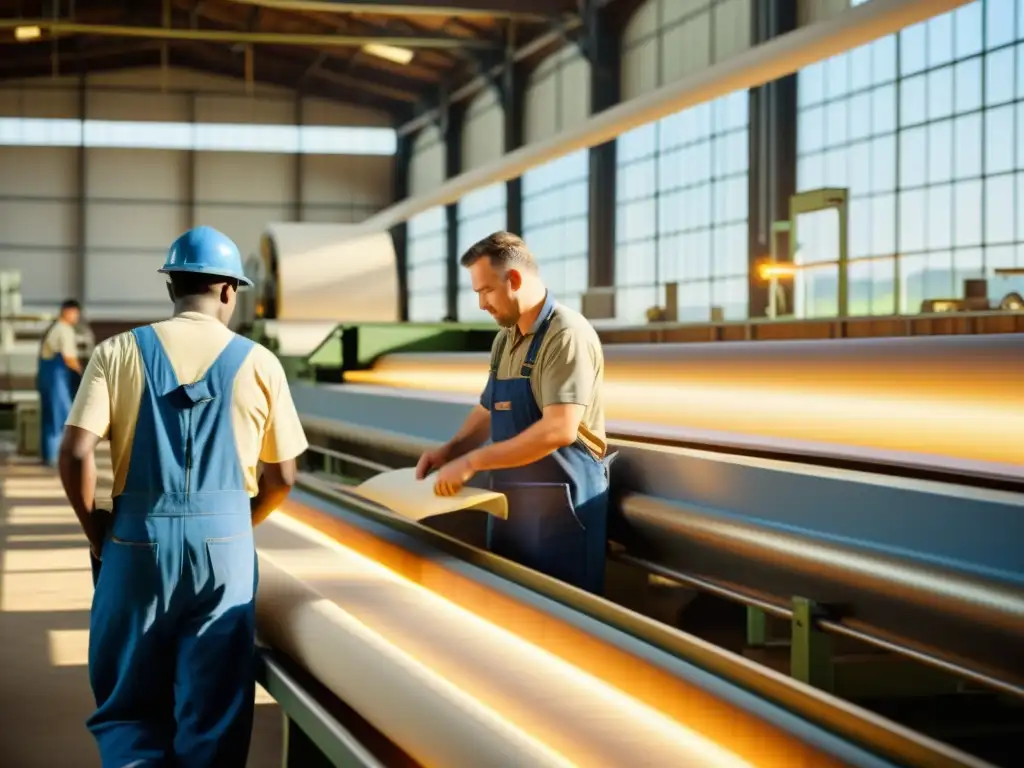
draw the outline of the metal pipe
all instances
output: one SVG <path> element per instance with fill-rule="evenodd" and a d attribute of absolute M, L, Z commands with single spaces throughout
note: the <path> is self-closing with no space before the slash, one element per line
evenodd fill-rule
<path fill-rule="evenodd" d="M 450 105 L 471 97 L 492 84 L 494 79 L 499 76 L 510 63 L 518 63 L 560 40 L 564 39 L 566 35 L 582 26 L 582 20 L 578 17 L 572 17 L 560 23 L 551 31 L 535 38 L 523 46 L 513 51 L 510 58 L 476 77 L 447 96 L 446 103 Z M 399 136 L 406 136 L 434 123 L 440 118 L 442 110 L 438 107 L 426 111 L 415 118 L 401 125 L 397 130 Z"/>
<path fill-rule="evenodd" d="M 815 625 L 821 630 L 846 637 L 901 656 L 966 680 L 974 682 L 993 690 L 1024 699 L 1024 687 L 949 660 L 936 652 L 920 649 L 916 643 L 900 638 L 889 638 L 873 629 L 863 630 L 848 625 L 842 621 L 819 619 Z M 756 609 L 781 619 L 792 620 L 793 610 L 777 603 L 719 583 L 715 581 L 687 574 L 626 553 L 616 553 L 611 557 L 620 562 L 635 566 L 653 574 L 712 595 Z"/>
<path fill-rule="evenodd" d="M 368 34 L 359 35 L 281 33 L 227 30 L 187 29 L 117 25 L 88 24 L 40 19 L 33 20 L 1 19 L 0 29 L 10 29 L 22 26 L 37 26 L 53 36 L 81 34 L 95 36 L 128 37 L 162 40 L 194 41 L 236 44 L 264 44 L 285 46 L 334 47 L 358 47 L 368 43 L 373 43 L 407 48 L 474 49 L 493 49 L 498 46 L 492 41 L 473 38 L 426 36 L 384 36 Z"/>
<path fill-rule="evenodd" d="M 1024 591 L 1006 584 L 930 565 L 919 564 L 895 557 L 856 549 L 852 546 L 820 540 L 721 515 L 707 513 L 682 504 L 639 494 L 628 494 L 621 499 L 622 514 L 640 536 L 655 538 L 669 546 L 675 541 L 724 552 L 750 562 L 782 567 L 805 578 L 834 582 L 890 600 L 921 607 L 984 626 L 994 627 L 1024 640 Z"/>
<path fill-rule="evenodd" d="M 315 445 L 310 445 L 306 450 L 353 464 L 378 472 L 383 472 L 392 471 L 392 467 L 354 455 Z"/>
<path fill-rule="evenodd" d="M 683 443 L 720 445 L 776 453 L 839 457 L 853 461 L 894 464 L 958 474 L 1024 479 L 1024 452 L 1020 448 L 1020 435 L 1024 434 L 1024 400 L 1019 383 L 1024 379 L 1024 334 L 903 338 L 632 345 L 606 346 L 604 400 L 610 433 L 637 440 L 637 435 Z M 442 391 L 475 399 L 487 381 L 487 355 L 482 353 L 392 354 L 379 359 L 370 371 L 345 372 L 347 382 L 422 391 L 439 398 Z"/>
<path fill-rule="evenodd" d="M 478 188 L 519 177 L 528 170 L 575 151 L 599 145 L 615 139 L 624 132 L 734 91 L 756 87 L 793 73 L 808 65 L 865 44 L 914 24 L 967 4 L 970 0 L 873 0 L 845 11 L 828 20 L 809 25 L 722 61 L 696 73 L 592 116 L 586 121 L 549 139 L 527 145 L 492 162 L 449 180 L 425 194 L 402 201 L 367 219 L 361 226 L 368 232 L 384 231 L 430 208 L 455 202 Z"/>
<path fill-rule="evenodd" d="M 332 488 L 320 479 L 300 472 L 299 483 L 301 489 L 351 514 L 354 519 L 378 524 L 436 549 L 446 557 L 433 559 L 447 568 L 459 569 L 462 563 L 487 571 L 503 582 L 508 582 L 555 604 L 641 641 L 640 656 L 648 646 L 690 663 L 695 667 L 828 729 L 836 734 L 907 765 L 943 767 L 962 766 L 986 767 L 985 763 L 849 703 L 794 681 L 788 677 L 661 623 L 627 610 L 607 600 L 568 586 L 556 580 L 427 528 L 405 518 L 388 513 L 349 491 Z"/>
<path fill-rule="evenodd" d="M 298 11 L 346 14 L 371 14 L 375 16 L 390 16 L 411 17 L 418 16 L 476 18 L 490 19 L 501 18 L 540 21 L 548 20 L 554 14 L 518 10 L 503 3 L 486 8 L 440 2 L 435 5 L 429 4 L 416 4 L 365 2 L 335 2 L 331 0 L 231 0 L 237 3 L 251 5 L 257 5 L 283 11 Z"/>
<path fill-rule="evenodd" d="M 359 766 L 363 768 L 385 768 L 382 763 L 312 695 L 295 680 L 273 657 L 273 651 L 261 650 L 258 661 L 265 669 L 264 686 L 288 717 L 309 733 L 313 724 L 327 732 L 334 741 L 333 749 L 347 760 L 346 764 Z"/>

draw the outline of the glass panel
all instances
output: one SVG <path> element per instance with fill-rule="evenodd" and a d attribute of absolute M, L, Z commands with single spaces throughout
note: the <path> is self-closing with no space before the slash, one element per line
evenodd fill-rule
<path fill-rule="evenodd" d="M 839 58 L 801 72 L 798 79 L 798 190 L 845 185 L 850 193 L 849 247 L 851 256 L 850 311 L 856 313 L 892 312 L 898 296 L 900 312 L 917 312 L 926 298 L 961 296 L 961 279 L 986 267 L 988 257 L 1009 261 L 1024 253 L 1024 187 L 1015 174 L 1024 167 L 1024 30 L 1024 0 L 979 0 L 848 53 L 845 60 L 854 71 L 841 70 Z M 799 310 L 808 316 L 828 310 L 832 297 L 823 292 L 829 280 L 822 268 L 800 277 Z M 800 224 L 801 259 L 810 263 L 829 241 L 825 223 Z M 899 258 L 901 285 L 894 285 L 894 258 Z"/>
<path fill-rule="evenodd" d="M 747 316 L 748 245 L 747 240 L 749 95 L 742 90 L 678 113 L 627 134 L 625 142 L 620 138 L 618 161 L 616 252 L 617 316 L 621 321 L 642 322 L 647 308 L 663 302 L 665 282 L 679 282 L 681 319 L 708 321 L 712 306 L 722 306 L 728 317 Z M 836 141 L 845 142 L 848 129 L 848 106 L 843 102 L 836 111 L 828 106 L 814 107 L 803 118 L 802 135 L 817 146 Z M 842 56 L 821 70 L 813 69 L 800 81 L 849 89 L 848 61 Z M 801 98 L 810 105 L 820 100 L 805 94 Z"/>

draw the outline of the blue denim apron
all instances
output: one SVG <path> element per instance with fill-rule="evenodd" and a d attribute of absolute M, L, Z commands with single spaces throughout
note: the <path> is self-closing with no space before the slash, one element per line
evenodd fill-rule
<path fill-rule="evenodd" d="M 559 449 L 536 463 L 519 468 L 496 470 L 491 473 L 491 487 L 506 494 L 509 506 L 508 520 L 488 518 L 487 547 L 494 553 L 593 593 L 602 594 L 606 559 L 609 479 L 608 460 L 598 459 L 578 438 L 573 444 Z M 556 306 L 550 296 L 545 303 L 538 326 L 518 375 L 510 379 L 498 379 L 498 368 L 505 345 L 505 337 L 499 341 L 491 362 L 489 379 L 480 403 L 490 411 L 492 442 L 513 438 L 539 421 L 543 414 L 533 395 L 530 378 Z"/>
<path fill-rule="evenodd" d="M 144 364 L 145 383 L 124 491 L 114 499 L 114 518 L 105 541 L 94 594 L 90 626 L 89 671 L 97 708 L 87 723 L 98 744 L 104 768 L 120 768 L 130 764 L 187 766 L 191 768 L 245 768 L 254 706 L 254 638 L 257 565 L 244 472 L 238 457 L 232 421 L 232 393 L 237 372 L 253 347 L 251 341 L 235 336 L 201 381 L 181 387 L 152 326 L 133 331 Z"/>

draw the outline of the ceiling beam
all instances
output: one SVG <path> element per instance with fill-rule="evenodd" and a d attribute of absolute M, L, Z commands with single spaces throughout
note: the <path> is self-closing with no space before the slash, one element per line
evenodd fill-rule
<path fill-rule="evenodd" d="M 57 76 L 69 76 L 159 66 L 161 45 L 152 41 L 137 42 L 112 46 L 94 46 L 77 51 L 60 54 Z M 407 96 L 400 98 L 368 81 L 347 80 L 339 82 L 328 72 L 326 77 L 313 76 L 302 84 L 302 93 L 333 101 L 365 107 L 390 114 L 396 121 L 409 116 L 409 101 Z M 244 80 L 244 57 L 221 48 L 177 42 L 171 43 L 170 64 L 171 68 L 185 68 Z M 34 45 L 29 55 L 17 59 L 7 58 L 0 60 L 0 82 L 32 78 L 48 78 L 53 75 L 51 54 L 46 43 Z M 302 75 L 303 67 L 265 55 L 257 54 L 254 63 L 254 82 L 294 90 Z"/>
<path fill-rule="evenodd" d="M 579 17 L 570 17 L 547 32 L 533 39 L 491 67 L 489 71 L 483 72 L 462 86 L 447 94 L 439 94 L 432 100 L 418 105 L 413 118 L 399 127 L 399 136 L 408 135 L 440 120 L 443 112 L 442 100 L 448 104 L 453 104 L 473 96 L 480 91 L 493 84 L 502 74 L 506 66 L 513 65 L 526 59 L 563 39 L 568 35 L 580 29 L 583 22 Z"/>
<path fill-rule="evenodd" d="M 324 48 L 341 47 L 361 47 L 369 42 L 408 48 L 462 48 L 493 49 L 496 45 L 491 41 L 433 34 L 428 35 L 364 34 L 357 35 L 256 32 L 236 30 L 190 29 L 116 25 L 87 24 L 41 19 L 0 19 L 0 29 L 12 29 L 23 26 L 36 26 L 52 36 L 80 35 L 137 38 L 174 41 L 189 41 L 234 44 L 262 44 Z"/>
<path fill-rule="evenodd" d="M 365 88 L 339 87 L 327 80 L 310 77 L 303 84 L 302 93 L 334 101 L 370 108 L 397 118 L 408 113 L 408 104 Z M 206 46 L 190 46 L 175 52 L 171 66 L 185 67 L 242 80 L 245 76 L 244 58 L 223 49 Z M 303 75 L 303 67 L 257 53 L 254 58 L 254 81 L 293 90 Z"/>
<path fill-rule="evenodd" d="M 419 16 L 478 18 L 507 18 L 528 21 L 547 21 L 572 12 L 565 9 L 566 3 L 558 3 L 551 0 L 351 0 L 347 1 L 335 0 L 232 0 L 237 3 L 259 5 L 280 10 L 385 15 L 406 17 Z"/>

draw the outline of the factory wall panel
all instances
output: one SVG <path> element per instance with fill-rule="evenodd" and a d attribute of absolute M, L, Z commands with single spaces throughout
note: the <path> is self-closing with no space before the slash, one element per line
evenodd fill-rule
<path fill-rule="evenodd" d="M 438 206 L 411 218 L 407 225 L 407 260 L 408 312 L 410 321 L 437 322 L 446 316 L 446 291 L 447 223 L 445 206 Z M 430 125 L 419 132 L 414 140 L 409 169 L 409 196 L 421 194 L 441 184 L 445 178 L 445 149 L 442 135 L 436 126 Z"/>
<path fill-rule="evenodd" d="M 334 223 L 356 223 L 391 204 L 394 199 L 392 184 L 393 176 L 393 159 L 389 157 L 322 155 L 300 155 L 302 221 Z"/>
<path fill-rule="evenodd" d="M 0 90 L 0 261 L 22 271 L 24 304 L 32 311 L 50 311 L 56 302 L 70 295 L 83 298 L 90 316 L 144 320 L 165 315 L 168 308 L 163 279 L 155 272 L 171 240 L 191 225 L 208 224 L 225 230 L 246 254 L 255 250 L 262 228 L 271 221 L 358 222 L 392 202 L 393 152 L 379 134 L 368 137 L 366 129 L 390 126 L 388 115 L 317 99 L 300 98 L 288 90 L 257 85 L 251 95 L 238 80 L 186 70 L 148 68 L 69 78 L 5 81 Z"/>
<path fill-rule="evenodd" d="M 256 252 L 262 231 L 267 224 L 274 221 L 293 220 L 293 192 L 296 185 L 294 156 L 278 154 L 246 153 L 242 163 L 237 153 L 198 152 L 195 161 L 195 224 L 214 226 L 235 240 L 244 255 Z"/>
<path fill-rule="evenodd" d="M 445 179 L 445 150 L 443 138 L 437 126 L 431 125 L 421 130 L 414 139 L 409 170 L 409 191 L 410 197 L 425 193 L 440 185 Z"/>
<path fill-rule="evenodd" d="M 52 311 L 55 305 L 73 292 L 73 266 L 77 257 L 76 236 L 78 225 L 78 173 L 76 150 L 60 147 L 36 147 L 2 146 L 0 150 L 0 263 L 3 269 L 15 269 L 21 271 L 23 299 L 27 311 Z M 78 79 L 47 79 L 47 87 L 39 89 L 33 81 L 7 81 L 0 84 L 0 118 L 74 119 L 79 111 Z"/>
<path fill-rule="evenodd" d="M 504 155 L 504 116 L 498 92 L 495 88 L 485 88 L 468 105 L 462 136 L 462 170 L 467 171 L 494 161 Z M 482 238 L 507 227 L 507 201 L 506 184 L 502 182 L 473 191 L 461 199 L 457 204 L 458 224 L 458 250 L 460 255 Z M 459 268 L 457 320 L 469 322 L 484 321 L 490 317 L 479 308 L 478 299 L 472 288 L 468 271 Z"/>
<path fill-rule="evenodd" d="M 702 322 L 719 315 L 735 320 L 747 316 L 747 266 L 748 94 L 742 90 L 635 129 L 619 137 L 617 147 L 616 310 L 619 320 L 643 322 L 648 308 L 664 304 L 664 284 L 673 281 L 679 284 L 679 319 Z M 622 99 L 630 99 L 740 53 L 751 45 L 751 0 L 648 0 L 630 20 L 624 31 L 621 81 Z"/>
<path fill-rule="evenodd" d="M 963 279 L 986 278 L 995 301 L 1004 297 L 996 269 L 1024 267 L 1024 58 L 1024 4 L 1010 0 L 976 0 L 970 4 L 809 67 L 799 72 L 798 188 L 801 192 L 827 186 L 849 189 L 849 313 L 858 315 L 919 312 L 922 300 L 963 297 Z M 800 316 L 830 316 L 837 312 L 838 276 L 833 262 L 839 253 L 838 224 L 834 213 L 819 213 L 799 217 L 797 261 L 803 266 L 795 281 L 795 309 Z"/>
<path fill-rule="evenodd" d="M 523 207 L 523 238 L 537 258 L 546 284 L 562 303 L 578 309 L 588 284 L 588 253 L 589 151 L 582 150 L 542 165 L 524 174 L 522 181 Z M 583 122 L 590 115 L 590 65 L 575 45 L 569 45 L 544 60 L 530 75 L 525 96 L 524 137 L 527 143 L 540 141 Z"/>
<path fill-rule="evenodd" d="M 857 0 L 809 0 L 798 0 L 798 23 L 802 26 L 829 19 L 848 9 L 852 5 L 858 4 Z"/>
<path fill-rule="evenodd" d="M 393 182 L 394 172 L 394 158 L 390 156 L 324 155 L 304 154 L 299 156 L 301 185 L 298 191 L 302 221 L 329 223 L 357 223 L 394 202 Z M 301 107 L 301 124 L 311 126 L 349 126 L 388 127 L 392 124 L 390 117 L 384 114 L 318 99 L 304 98 Z"/>
<path fill-rule="evenodd" d="M 75 150 L 62 148 L 0 147 L 0 263 L 3 269 L 16 269 L 21 272 L 23 295 L 28 310 L 50 309 L 70 294 L 74 262 L 77 258 L 78 208 L 77 204 L 78 170 Z"/>

